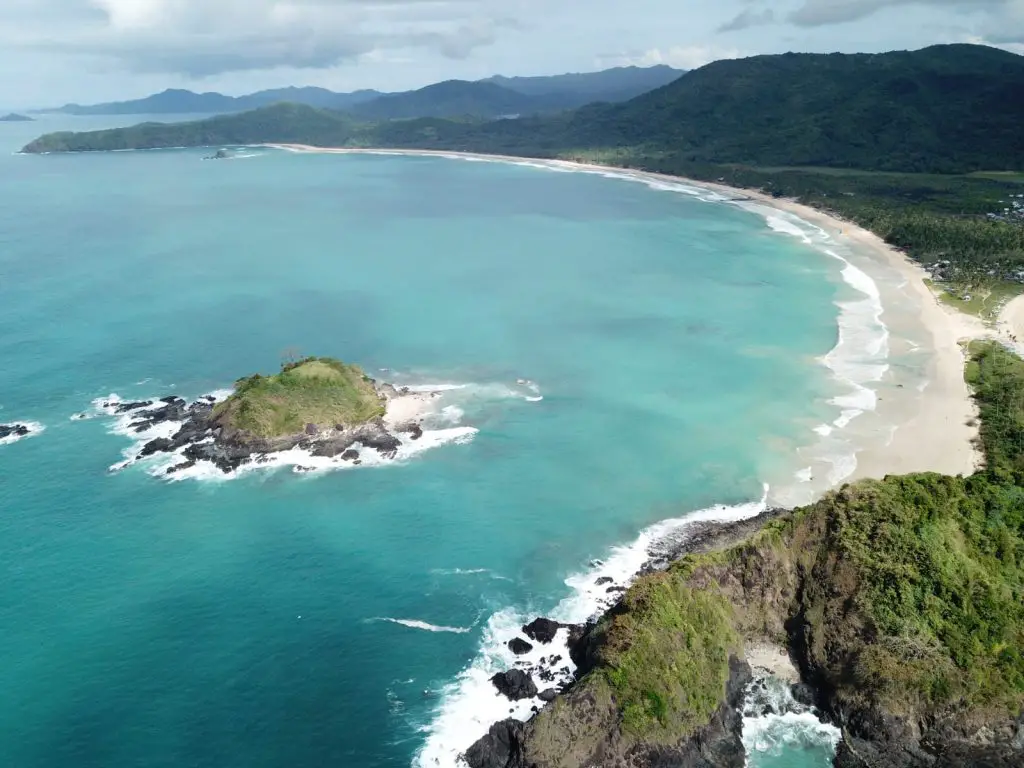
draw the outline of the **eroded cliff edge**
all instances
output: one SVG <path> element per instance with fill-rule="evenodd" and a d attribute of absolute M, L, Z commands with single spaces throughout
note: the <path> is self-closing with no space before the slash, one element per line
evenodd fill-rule
<path fill-rule="evenodd" d="M 773 643 L 787 648 L 822 715 L 842 730 L 835 763 L 843 768 L 968 766 L 1017 767 L 1024 761 L 1024 362 L 994 344 L 976 345 L 968 371 L 981 409 L 986 469 L 969 478 L 922 474 L 849 484 L 808 507 L 757 521 L 758 531 L 736 544 L 741 529 L 727 529 L 660 571 L 640 576 L 616 606 L 590 627 L 572 651 L 579 668 L 576 682 L 529 722 L 502 721 L 465 754 L 472 768 L 575 768 L 585 766 L 693 766 L 702 768 L 744 766 L 739 705 L 750 674 L 743 651 L 754 644 Z"/>

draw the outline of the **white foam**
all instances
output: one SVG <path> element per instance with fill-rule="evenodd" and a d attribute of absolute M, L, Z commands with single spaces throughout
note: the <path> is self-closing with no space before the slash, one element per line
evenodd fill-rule
<path fill-rule="evenodd" d="M 456 568 L 452 569 L 432 569 L 431 573 L 442 576 L 484 575 L 485 574 L 490 578 L 496 580 L 509 581 L 513 581 L 511 578 L 495 573 L 490 569 L 483 568 L 473 569 L 467 569 Z"/>
<path fill-rule="evenodd" d="M 813 431 L 823 437 L 827 437 L 831 435 L 833 430 L 832 426 L 823 424 L 815 427 Z"/>
<path fill-rule="evenodd" d="M 12 444 L 21 440 L 33 437 L 45 431 L 45 426 L 41 423 L 29 421 L 15 421 L 10 424 L 23 426 L 29 430 L 27 434 L 23 435 L 12 434 L 4 438 L 0 438 L 0 445 L 7 445 Z"/>
<path fill-rule="evenodd" d="M 148 471 L 152 475 L 176 482 L 184 480 L 230 480 L 254 472 L 273 471 L 288 468 L 300 474 L 315 474 L 340 470 L 400 465 L 431 449 L 450 444 L 467 444 L 477 435 L 478 429 L 471 427 L 456 427 L 448 429 L 425 430 L 419 440 L 402 442 L 394 458 L 386 458 L 373 449 L 367 449 L 358 443 L 351 447 L 359 452 L 360 465 L 337 457 L 319 457 L 306 450 L 298 448 L 261 456 L 240 466 L 230 474 L 224 473 L 210 462 L 201 461 L 189 468 L 167 475 L 168 469 L 183 462 L 182 452 L 166 455 Z"/>
<path fill-rule="evenodd" d="M 554 654 L 563 658 L 554 666 L 555 682 L 546 684 L 556 688 L 570 681 L 575 670 L 568 651 L 568 630 L 560 629 L 551 645 L 534 644 L 533 650 L 522 656 L 515 656 L 507 646 L 509 640 L 520 635 L 520 628 L 537 614 L 510 607 L 494 613 L 486 623 L 477 657 L 443 691 L 432 721 L 422 728 L 427 740 L 413 762 L 420 768 L 456 768 L 459 756 L 494 723 L 509 717 L 526 720 L 533 714 L 532 708 L 545 706 L 539 698 L 511 702 L 499 694 L 490 680 L 493 675 L 516 666 L 536 666 Z M 733 506 L 719 505 L 695 512 L 685 517 L 660 522 L 646 529 L 630 544 L 613 548 L 605 559 L 594 561 L 590 570 L 569 576 L 564 582 L 572 591 L 548 616 L 565 623 L 582 623 L 600 613 L 618 598 L 618 592 L 609 593 L 608 588 L 627 587 L 652 556 L 686 537 L 688 528 L 695 522 L 730 522 L 754 517 L 767 509 L 767 485 L 760 501 Z M 595 584 L 601 577 L 611 577 L 612 583 Z"/>
<path fill-rule="evenodd" d="M 464 634 L 471 631 L 472 627 L 454 627 L 434 625 L 420 620 L 412 619 L 398 619 L 387 617 L 382 617 L 374 620 L 379 621 L 392 623 L 406 627 L 416 629 L 437 633 L 447 633 Z"/>
<path fill-rule="evenodd" d="M 854 474 L 858 465 L 855 452 L 845 453 L 825 456 L 823 460 L 831 465 L 831 469 L 828 474 L 828 478 L 829 484 L 833 486 L 837 485 Z"/>
<path fill-rule="evenodd" d="M 770 675 L 756 679 L 748 688 L 744 703 L 742 739 L 748 758 L 755 753 L 780 757 L 795 748 L 817 748 L 834 752 L 842 734 L 836 727 L 821 721 L 813 709 L 794 700 L 788 683 Z M 767 710 L 770 714 L 760 714 Z"/>
<path fill-rule="evenodd" d="M 807 467 L 798 471 L 794 475 L 798 482 L 805 483 L 813 481 L 813 467 Z"/>

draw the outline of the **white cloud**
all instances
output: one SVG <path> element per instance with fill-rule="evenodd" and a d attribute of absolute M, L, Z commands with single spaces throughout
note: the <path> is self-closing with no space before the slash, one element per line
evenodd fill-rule
<path fill-rule="evenodd" d="M 634 66 L 647 67 L 662 64 L 685 70 L 695 69 L 717 60 L 742 58 L 751 54 L 732 48 L 725 48 L 709 45 L 690 45 L 686 46 L 674 46 L 666 48 L 654 48 L 634 53 L 599 57 L 597 66 Z"/>
<path fill-rule="evenodd" d="M 15 5 L 0 10 L 0 41 L 12 47 L 112 59 L 130 72 L 179 73 L 197 78 L 224 73 L 282 67 L 320 69 L 355 60 L 372 52 L 422 48 L 452 59 L 464 58 L 476 48 L 492 44 L 500 31 L 516 27 L 495 0 L 39 0 L 51 8 L 45 16 L 30 7 L 28 0 L 2 0 Z M 80 20 L 74 25 L 60 24 L 65 12 Z"/>

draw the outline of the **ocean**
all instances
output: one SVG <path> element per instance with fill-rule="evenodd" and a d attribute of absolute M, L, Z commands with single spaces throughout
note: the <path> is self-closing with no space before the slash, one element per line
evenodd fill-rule
<path fill-rule="evenodd" d="M 0 751 L 18 768 L 397 766 L 454 766 L 457 754 L 514 707 L 494 693 L 486 678 L 510 660 L 503 645 L 523 622 L 541 614 L 582 621 L 608 599 L 598 576 L 624 581 L 644 561 L 646 547 L 692 518 L 740 518 L 810 478 L 808 454 L 839 479 L 852 468 L 836 435 L 872 403 L 870 384 L 885 371 L 886 339 L 870 277 L 809 243 L 819 235 L 780 214 L 772 219 L 681 186 L 520 165 L 439 158 L 319 155 L 251 148 L 226 161 L 204 162 L 201 149 L 30 158 L 12 153 L 48 124 L 0 126 L 0 423 L 33 423 L 36 434 L 0 445 Z M 287 465 L 226 478 L 197 472 L 170 483 L 145 461 L 116 470 L 138 443 L 102 406 L 112 398 L 199 397 L 254 371 L 268 373 L 293 354 L 334 355 L 395 383 L 443 390 L 422 446 L 392 463 L 302 474 Z M 828 766 L 835 733 L 807 714 L 748 718 L 751 766 Z"/>

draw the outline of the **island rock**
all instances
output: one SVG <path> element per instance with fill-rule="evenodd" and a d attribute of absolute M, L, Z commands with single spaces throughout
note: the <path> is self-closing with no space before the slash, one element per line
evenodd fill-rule
<path fill-rule="evenodd" d="M 175 395 L 153 400 L 103 403 L 108 412 L 128 418 L 127 430 L 142 434 L 163 423 L 179 425 L 169 437 L 157 437 L 144 444 L 136 460 L 167 453 L 181 458 L 166 471 L 170 475 L 205 461 L 226 473 L 231 473 L 248 463 L 265 463 L 269 455 L 295 449 L 305 450 L 312 457 L 337 459 L 360 464 L 360 450 L 372 450 L 389 459 L 395 458 L 405 439 L 414 440 L 422 436 L 422 427 L 396 426 L 388 419 L 389 405 L 397 407 L 398 401 L 429 396 L 415 393 L 403 394 L 390 385 L 376 382 L 360 369 L 331 358 L 309 358 L 285 364 L 279 373 L 269 376 L 257 374 L 237 381 L 234 393 L 219 403 L 209 396 L 190 403 Z M 407 414 L 414 409 L 407 406 L 398 409 Z"/>

